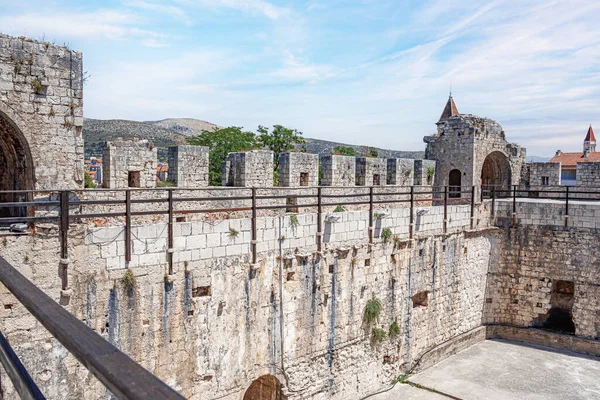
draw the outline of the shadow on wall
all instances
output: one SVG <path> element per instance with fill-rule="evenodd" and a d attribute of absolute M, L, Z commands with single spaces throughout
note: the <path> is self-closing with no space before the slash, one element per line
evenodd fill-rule
<path fill-rule="evenodd" d="M 572 310 L 574 302 L 574 282 L 570 281 L 557 280 L 552 283 L 551 304 L 551 309 L 545 314 L 540 314 L 537 319 L 533 321 L 533 325 L 554 332 L 569 334 L 575 334 L 575 325 L 572 318 Z"/>

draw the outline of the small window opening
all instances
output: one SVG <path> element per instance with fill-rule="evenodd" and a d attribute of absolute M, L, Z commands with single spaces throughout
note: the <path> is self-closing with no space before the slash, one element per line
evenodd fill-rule
<path fill-rule="evenodd" d="M 546 176 L 543 176 L 541 177 L 542 183 L 543 186 L 548 186 L 549 184 L 549 177 Z"/>
<path fill-rule="evenodd" d="M 380 175 L 378 174 L 374 174 L 373 177 L 373 186 L 379 186 L 380 184 Z"/>
<path fill-rule="evenodd" d="M 192 289 L 192 297 L 200 297 L 211 296 L 212 292 L 211 286 L 201 286 Z"/>
<path fill-rule="evenodd" d="M 413 302 L 413 307 L 423 306 L 426 307 L 428 306 L 428 297 L 429 291 L 421 291 L 414 295 L 411 299 Z"/>
<path fill-rule="evenodd" d="M 133 187 L 137 188 L 141 187 L 140 172 L 141 171 L 129 171 L 128 174 L 128 187 Z"/>
<path fill-rule="evenodd" d="M 300 186 L 308 186 L 309 184 L 309 174 L 307 173 L 300 173 Z"/>

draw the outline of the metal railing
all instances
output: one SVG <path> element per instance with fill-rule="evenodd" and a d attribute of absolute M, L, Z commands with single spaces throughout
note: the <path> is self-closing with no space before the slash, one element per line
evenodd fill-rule
<path fill-rule="evenodd" d="M 180 400 L 185 398 L 115 347 L 54 301 L 21 274 L 9 263 L 0 256 L 0 281 L 34 317 L 114 395 L 119 399 L 138 400 Z M 0 360 L 21 399 L 41 399 L 45 398 L 20 361 L 4 337 L 0 333 Z"/>

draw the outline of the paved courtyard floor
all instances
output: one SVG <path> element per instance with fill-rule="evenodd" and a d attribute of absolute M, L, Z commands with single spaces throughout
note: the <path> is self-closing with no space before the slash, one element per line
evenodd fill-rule
<path fill-rule="evenodd" d="M 407 381 L 426 387 L 421 388 L 405 384 L 397 384 L 393 389 L 369 398 L 369 400 L 386 400 L 407 399 L 442 400 L 450 398 L 466 400 L 484 399 L 489 400 L 523 399 L 540 400 L 549 400 L 600 399 L 600 358 L 585 356 L 575 353 L 499 340 L 488 340 L 471 347 L 447 359 L 432 367 L 410 377 Z M 424 388 L 431 388 L 448 395 L 437 394 Z"/>

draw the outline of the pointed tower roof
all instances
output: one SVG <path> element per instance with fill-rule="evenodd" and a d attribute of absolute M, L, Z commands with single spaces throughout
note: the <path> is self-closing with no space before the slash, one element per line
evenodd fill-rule
<path fill-rule="evenodd" d="M 450 92 L 449 98 L 444 109 L 438 122 L 439 123 L 446 121 L 449 118 L 453 116 L 459 115 L 459 112 L 451 94 Z"/>
<path fill-rule="evenodd" d="M 593 129 L 591 123 L 590 126 L 587 132 L 586 138 L 585 138 L 584 142 L 594 142 L 596 141 Z"/>

